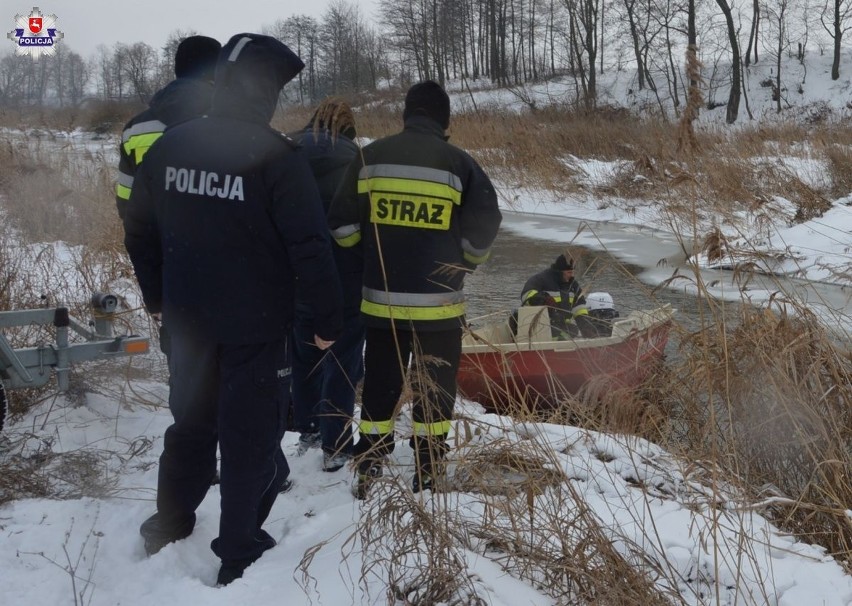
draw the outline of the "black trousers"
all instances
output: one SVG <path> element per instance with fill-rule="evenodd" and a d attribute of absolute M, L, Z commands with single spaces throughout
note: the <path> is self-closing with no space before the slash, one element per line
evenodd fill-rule
<path fill-rule="evenodd" d="M 259 557 L 268 544 L 268 535 L 260 529 L 278 494 L 279 488 L 289 474 L 289 467 L 280 445 L 285 430 L 289 403 L 290 355 L 286 339 L 254 345 L 226 345 L 172 334 L 169 359 L 170 375 L 169 405 L 175 422 L 166 430 L 158 477 L 157 509 L 164 521 L 176 523 L 191 517 L 204 498 L 215 473 L 217 443 L 221 454 L 221 510 L 219 536 L 214 542 L 213 550 L 224 562 L 243 562 Z"/>
<path fill-rule="evenodd" d="M 366 328 L 365 368 L 359 441 L 356 447 L 356 454 L 364 454 L 371 450 L 371 455 L 383 456 L 392 452 L 394 447 L 393 420 L 406 377 L 410 378 L 413 400 L 414 439 L 422 437 L 441 442 L 445 441 L 448 423 L 452 418 L 457 388 L 456 378 L 461 352 L 462 328 L 439 331 L 427 331 L 397 330 L 395 334 L 389 329 Z"/>

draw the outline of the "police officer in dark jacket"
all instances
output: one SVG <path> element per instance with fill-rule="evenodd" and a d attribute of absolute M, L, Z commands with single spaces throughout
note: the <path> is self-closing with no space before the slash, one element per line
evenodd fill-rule
<path fill-rule="evenodd" d="M 529 278 L 523 286 L 521 297 L 522 305 L 537 305 L 548 306 L 553 337 L 564 339 L 579 334 L 575 320 L 588 314 L 586 302 L 579 285 L 574 276 L 575 263 L 572 257 L 566 254 L 560 254 L 549 268 L 537 273 Z"/>
<path fill-rule="evenodd" d="M 293 374 L 292 385 L 294 429 L 300 432 L 299 451 L 303 453 L 313 446 L 321 446 L 323 452 L 322 469 L 330 473 L 344 467 L 351 456 L 353 440 L 351 426 L 357 385 L 363 375 L 363 353 L 365 330 L 360 313 L 362 274 L 362 260 L 359 249 L 334 246 L 334 257 L 343 288 L 344 316 L 344 331 L 327 353 L 317 349 L 313 343 L 313 311 L 308 301 L 297 297 L 293 339 Z M 300 144 L 318 184 L 324 207 L 327 211 L 347 167 L 359 151 L 354 139 L 356 135 L 354 118 L 350 106 L 340 99 L 329 97 L 321 103 L 304 129 L 289 135 Z"/>
<path fill-rule="evenodd" d="M 221 45 L 216 39 L 197 35 L 185 38 L 178 45 L 174 59 L 174 71 L 176 78 L 153 96 L 147 109 L 133 117 L 124 127 L 119 150 L 118 178 L 116 188 L 116 204 L 119 216 L 123 220 L 137 170 L 148 150 L 167 127 L 202 115 L 208 111 L 212 100 L 214 71 Z"/>
<path fill-rule="evenodd" d="M 495 190 L 485 172 L 466 152 L 446 142 L 450 116 L 449 96 L 436 82 L 428 81 L 413 85 L 406 94 L 403 132 L 368 144 L 349 167 L 329 213 L 329 225 L 337 242 L 344 247 L 361 246 L 365 260 L 361 309 L 367 326 L 362 414 L 359 426 L 355 496 L 364 499 L 374 478 L 381 475 L 383 458 L 394 449 L 394 414 L 408 368 L 409 356 L 412 360 L 412 385 L 414 394 L 412 445 L 415 451 L 416 466 L 413 491 L 428 490 L 441 483 L 456 392 L 456 374 L 460 359 L 465 307 L 463 288 L 466 273 L 487 260 L 502 219 Z"/>
<path fill-rule="evenodd" d="M 342 326 L 341 292 L 317 186 L 305 159 L 297 152 L 292 141 L 269 127 L 281 88 L 303 68 L 303 62 L 279 40 L 258 34 L 237 34 L 223 47 L 217 66 L 213 104 L 209 115 L 172 127 L 151 148 L 136 178 L 125 218 L 125 241 L 149 312 L 161 312 L 172 334 L 170 407 L 175 421 L 167 430 L 160 462 L 156 513 L 140 528 L 149 554 L 192 533 L 196 512 L 215 472 L 217 440 L 221 456 L 221 511 L 219 534 L 210 547 L 222 560 L 217 582 L 224 585 L 241 576 L 246 568 L 276 542 L 261 528 L 290 469 L 279 445 L 285 431 L 291 370 L 288 340 L 293 317 L 295 284 L 314 310 L 314 343 L 322 350 L 333 344 Z"/>

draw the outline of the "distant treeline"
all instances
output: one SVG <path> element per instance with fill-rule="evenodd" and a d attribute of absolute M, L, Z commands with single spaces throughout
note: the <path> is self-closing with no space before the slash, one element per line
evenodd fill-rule
<path fill-rule="evenodd" d="M 841 75 L 841 38 L 852 22 L 852 0 L 647 0 L 383 0 L 379 6 L 380 20 L 371 25 L 355 1 L 334 0 L 321 19 L 300 15 L 280 19 L 261 30 L 284 40 L 307 63 L 297 82 L 284 90 L 289 102 L 313 103 L 329 94 L 350 94 L 374 91 L 389 81 L 402 86 L 421 79 L 481 81 L 515 89 L 523 97 L 523 84 L 563 76 L 572 84 L 561 103 L 593 108 L 598 102 L 598 76 L 613 70 L 632 72 L 632 91 L 648 91 L 663 111 L 683 106 L 690 81 L 685 78 L 684 52 L 691 47 L 704 67 L 704 86 L 725 91 L 729 122 L 737 119 L 743 68 L 757 62 L 771 62 L 780 91 L 782 56 L 803 58 L 808 51 L 833 54 L 832 79 Z M 0 106 L 76 105 L 89 96 L 108 101 L 145 101 L 172 77 L 172 59 L 176 45 L 186 35 L 205 32 L 174 31 L 159 49 L 144 41 L 102 46 L 86 61 L 64 41 L 58 45 L 56 55 L 35 61 L 26 56 L 5 55 L 0 61 Z"/>

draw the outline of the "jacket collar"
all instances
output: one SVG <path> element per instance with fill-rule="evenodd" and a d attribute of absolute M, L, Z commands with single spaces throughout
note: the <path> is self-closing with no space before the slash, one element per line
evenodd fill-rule
<path fill-rule="evenodd" d="M 450 138 L 445 133 L 442 127 L 435 120 L 423 115 L 413 115 L 404 121 L 404 131 L 411 132 L 415 132 L 423 134 L 432 134 L 446 141 Z"/>

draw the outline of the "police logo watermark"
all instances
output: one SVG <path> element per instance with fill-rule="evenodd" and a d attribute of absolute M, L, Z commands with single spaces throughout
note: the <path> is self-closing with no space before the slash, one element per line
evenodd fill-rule
<path fill-rule="evenodd" d="M 65 35 L 56 28 L 57 18 L 55 14 L 44 16 L 38 7 L 33 7 L 32 12 L 26 17 L 19 14 L 15 16 L 16 28 L 6 35 L 16 46 L 16 55 L 28 55 L 36 59 L 43 56 L 53 56 L 56 51 L 56 45 Z"/>

